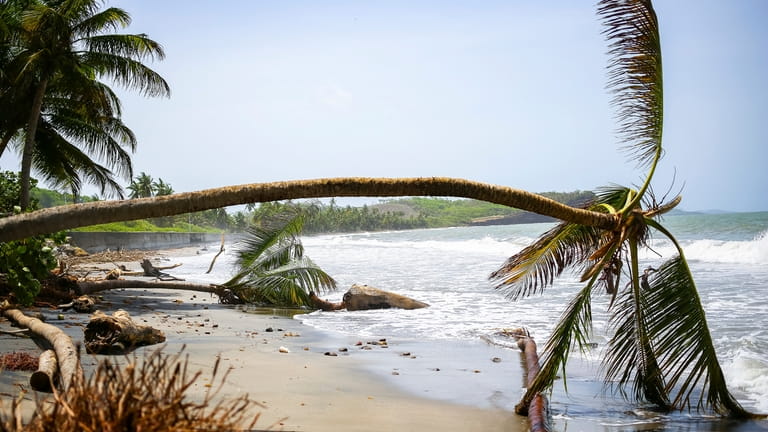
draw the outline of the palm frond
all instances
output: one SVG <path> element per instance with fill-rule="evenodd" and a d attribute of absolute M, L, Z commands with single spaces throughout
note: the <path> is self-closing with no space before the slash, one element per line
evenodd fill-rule
<path fill-rule="evenodd" d="M 81 63 L 94 68 L 100 76 L 105 76 L 110 78 L 127 89 L 131 90 L 135 90 L 146 96 L 152 97 L 163 96 L 167 97 L 170 96 L 170 87 L 166 81 L 156 72 L 139 61 L 118 55 L 106 53 L 88 52 L 81 52 L 80 57 Z"/>
<path fill-rule="evenodd" d="M 652 335 L 648 329 L 648 317 L 649 307 L 646 292 L 637 277 L 634 261 L 632 278 L 627 288 L 620 293 L 612 310 L 611 324 L 614 329 L 614 334 L 609 343 L 604 364 L 606 380 L 627 399 L 626 387 L 632 386 L 634 399 L 640 401 L 648 401 L 662 408 L 669 408 L 670 404 L 661 367 L 652 343 Z M 636 261 L 636 251 L 633 247 L 632 259 Z"/>
<path fill-rule="evenodd" d="M 592 330 L 591 296 L 596 277 L 591 282 L 584 286 L 576 296 L 569 302 L 568 306 L 561 316 L 549 339 L 545 345 L 541 359 L 541 367 L 534 381 L 526 390 L 521 402 L 527 405 L 536 395 L 551 387 L 559 372 L 562 371 L 564 387 L 567 391 L 567 382 L 565 370 L 569 354 L 575 342 L 582 352 L 586 349 Z"/>
<path fill-rule="evenodd" d="M 656 341 L 655 348 L 660 354 L 661 366 L 668 381 L 668 391 L 675 396 L 672 403 L 680 409 L 692 407 L 692 398 L 699 397 L 695 404 L 697 409 L 709 408 L 720 414 L 725 414 L 737 417 L 747 417 L 751 416 L 728 391 L 724 376 L 718 360 L 703 308 L 692 275 L 679 245 L 669 232 L 654 221 L 651 225 L 661 231 L 671 239 L 678 249 L 679 255 L 664 263 L 648 282 L 648 309 L 654 313 L 648 315 L 649 331 Z"/>
<path fill-rule="evenodd" d="M 295 260 L 279 268 L 263 273 L 257 273 L 251 272 L 243 274 L 238 282 L 231 284 L 225 284 L 241 298 L 250 303 L 263 303 L 281 306 L 311 306 L 309 295 L 310 291 L 329 291 L 335 289 L 337 282 L 308 258 L 305 257 L 299 260 Z"/>
<path fill-rule="evenodd" d="M 513 300 L 541 292 L 548 286 L 568 267 L 583 264 L 592 253 L 599 247 L 600 237 L 599 231 L 593 228 L 569 223 L 561 223 L 542 235 L 538 240 L 510 258 L 497 270 L 490 275 L 490 279 L 498 281 L 496 288 L 507 291 L 507 296 Z"/>
<path fill-rule="evenodd" d="M 638 160 L 639 165 L 646 166 L 654 162 L 661 153 L 663 114 L 663 92 L 662 61 L 658 22 L 650 0 L 601 0 L 598 5 L 598 13 L 605 27 L 604 33 L 609 43 L 609 54 L 612 58 L 609 64 L 608 88 L 614 93 L 613 102 L 618 108 L 617 117 L 620 137 L 632 158 Z"/>
<path fill-rule="evenodd" d="M 125 10 L 115 7 L 111 7 L 99 12 L 83 15 L 83 19 L 81 20 L 73 27 L 76 34 L 81 35 L 86 37 L 108 31 L 116 31 L 129 26 L 132 20 L 130 16 Z"/>
<path fill-rule="evenodd" d="M 143 34 L 110 34 L 108 35 L 100 35 L 88 37 L 82 41 L 87 49 L 91 52 L 106 53 L 110 54 L 138 60 L 155 59 L 160 60 L 164 59 L 165 55 L 163 48 L 159 43 L 149 38 Z"/>
<path fill-rule="evenodd" d="M 300 258 L 303 254 L 303 247 L 298 239 L 303 227 L 304 220 L 302 215 L 292 212 L 278 215 L 266 221 L 261 225 L 254 225 L 248 228 L 246 237 L 239 244 L 237 250 L 237 265 L 243 269 L 257 267 L 267 270 L 283 265 L 293 258 Z"/>

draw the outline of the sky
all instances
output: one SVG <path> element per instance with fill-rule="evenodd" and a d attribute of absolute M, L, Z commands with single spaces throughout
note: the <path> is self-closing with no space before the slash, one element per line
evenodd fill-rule
<path fill-rule="evenodd" d="M 113 0 L 106 3 L 129 11 L 134 21 L 124 32 L 144 33 L 164 46 L 167 59 L 149 64 L 170 83 L 172 94 L 168 99 L 150 99 L 121 90 L 124 122 L 135 131 L 140 144 L 133 158 L 135 174 L 143 172 L 168 182 L 178 192 L 247 183 L 343 176 L 390 177 L 445 176 L 494 183 L 534 192 L 588 190 L 614 184 L 639 185 L 646 172 L 629 159 L 616 138 L 615 112 L 606 89 L 607 46 L 593 1 L 300 1 Z M 665 109 L 663 144 L 666 151 L 652 186 L 658 198 L 682 192 L 684 210 L 768 211 L 768 65 L 768 0 L 659 0 L 654 3 L 660 22 L 664 69 Z M 0 159 L 1 169 L 18 169 L 18 157 L 7 152 Z"/>

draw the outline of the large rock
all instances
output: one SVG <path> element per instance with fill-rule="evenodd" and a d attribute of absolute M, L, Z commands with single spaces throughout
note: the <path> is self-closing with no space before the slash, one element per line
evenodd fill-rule
<path fill-rule="evenodd" d="M 366 285 L 355 284 L 343 295 L 343 304 L 348 311 L 395 308 L 408 309 L 414 309 L 423 308 L 429 306 L 428 304 L 397 294 L 385 291 Z"/>

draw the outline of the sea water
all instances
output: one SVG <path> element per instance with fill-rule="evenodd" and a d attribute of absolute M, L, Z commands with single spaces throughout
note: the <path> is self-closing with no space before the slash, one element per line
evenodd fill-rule
<path fill-rule="evenodd" d="M 395 292 L 429 303 L 429 308 L 411 311 L 316 312 L 296 317 L 305 324 L 327 332 L 363 338 L 378 338 L 472 346 L 484 340 L 493 340 L 493 334 L 504 328 L 525 327 L 542 347 L 568 302 L 583 285 L 575 275 L 564 275 L 541 294 L 512 302 L 488 280 L 489 274 L 500 267 L 506 259 L 532 242 L 554 224 L 523 224 L 517 225 L 431 229 L 387 232 L 326 235 L 303 237 L 306 254 L 337 280 L 339 291 L 320 295 L 330 301 L 338 301 L 349 286 L 359 283 Z M 753 411 L 768 412 L 768 212 L 728 214 L 692 214 L 667 216 L 662 223 L 682 244 L 700 294 L 714 343 L 730 389 L 743 405 Z M 727 430 L 730 426 L 693 413 L 665 416 L 646 412 L 609 394 L 602 393 L 599 365 L 601 348 L 609 341 L 608 314 L 609 295 L 597 295 L 593 301 L 593 342 L 599 348 L 586 354 L 574 353 L 568 363 L 568 394 L 557 386 L 551 398 L 551 410 L 557 426 L 567 430 L 568 419 L 588 418 L 606 430 L 647 429 L 636 425 L 661 424 L 661 430 Z M 220 257 L 215 273 L 202 276 L 198 269 L 206 267 L 217 247 L 212 245 L 210 250 L 186 265 L 189 278 L 219 283 L 231 273 L 232 249 Z M 641 268 L 656 266 L 675 254 L 674 246 L 660 234 L 653 234 L 649 249 L 642 253 Z M 514 398 L 507 398 L 506 409 L 514 405 Z"/>

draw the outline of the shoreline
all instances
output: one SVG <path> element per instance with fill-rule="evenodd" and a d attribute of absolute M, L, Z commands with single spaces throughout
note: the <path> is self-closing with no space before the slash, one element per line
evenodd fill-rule
<path fill-rule="evenodd" d="M 180 352 L 189 359 L 190 373 L 203 372 L 188 394 L 192 398 L 202 398 L 209 390 L 209 378 L 217 356 L 222 360 L 220 370 L 229 370 L 229 374 L 217 397 L 232 400 L 246 393 L 265 407 L 256 410 L 260 416 L 256 427 L 290 431 L 414 431 L 435 430 L 458 431 L 527 431 L 527 419 L 500 408 L 484 408 L 421 396 L 405 390 L 371 370 L 366 363 L 367 354 L 384 354 L 384 347 L 377 353 L 367 350 L 338 352 L 344 341 L 303 324 L 299 320 L 267 314 L 246 313 L 235 306 L 219 305 L 215 297 L 183 290 L 165 290 L 123 289 L 103 292 L 99 308 L 107 314 L 121 308 L 128 311 L 136 322 L 163 330 L 167 339 L 164 344 L 139 348 L 128 356 L 141 359 L 147 353 L 162 347 L 164 354 L 172 355 Z M 90 317 L 85 314 L 65 313 L 65 320 L 57 320 L 58 310 L 39 310 L 49 321 L 64 329 L 75 341 L 82 340 L 82 328 Z M 16 397 L 20 385 L 27 389 L 29 373 L 3 372 L 0 376 L 0 395 L 6 408 L 10 403 L 9 393 Z M 102 356 L 83 356 L 82 362 L 86 371 L 91 370 Z M 405 362 L 395 351 L 401 348 L 395 342 L 386 354 L 392 356 L 392 362 Z M 35 392 L 25 395 L 27 415 L 31 412 Z M 451 387 L 450 374 L 443 374 L 443 388 Z M 402 377 L 418 383 L 422 378 L 404 373 Z M 34 344 L 28 340 L 19 340 L 29 349 L 34 350 Z M 3 352 L 12 347 L 3 340 Z M 288 348 L 288 353 L 279 352 L 280 347 Z M 118 357 L 109 356 L 113 361 L 124 361 Z M 333 351 L 337 356 L 324 355 Z"/>

